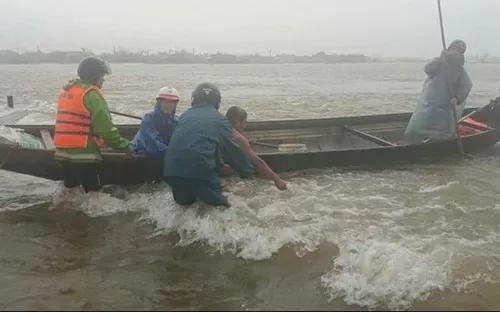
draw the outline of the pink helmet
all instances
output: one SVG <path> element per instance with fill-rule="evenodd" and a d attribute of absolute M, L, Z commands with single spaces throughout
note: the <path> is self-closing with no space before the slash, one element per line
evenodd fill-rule
<path fill-rule="evenodd" d="M 156 99 L 162 99 L 169 102 L 178 102 L 180 98 L 178 92 L 175 88 L 167 86 L 162 88 L 157 92 Z"/>

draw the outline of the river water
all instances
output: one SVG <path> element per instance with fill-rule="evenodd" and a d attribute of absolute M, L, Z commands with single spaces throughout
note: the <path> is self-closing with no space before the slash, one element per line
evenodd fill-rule
<path fill-rule="evenodd" d="M 390 169 L 365 171 L 341 169 L 312 170 L 283 174 L 290 190 L 279 192 L 270 182 L 232 178 L 223 182 L 232 205 L 228 211 L 197 205 L 188 209 L 177 206 L 166 184 L 147 184 L 127 188 L 110 187 L 105 194 L 75 195 L 71 210 L 51 210 L 53 200 L 61 189 L 61 184 L 0 170 L 0 244 L 0 309 L 251 309 L 500 309 L 500 147 L 461 162 L 450 160 L 436 164 L 399 166 Z M 422 86 L 422 63 L 394 64 L 231 65 L 114 65 L 103 91 L 113 109 L 139 115 L 150 109 L 156 90 L 165 85 L 173 85 L 180 91 L 182 99 L 178 111 L 186 110 L 193 87 L 199 82 L 210 81 L 219 84 L 223 97 L 222 112 L 233 104 L 247 108 L 251 120 L 310 118 L 412 111 Z M 53 120 L 56 99 L 60 86 L 73 77 L 76 65 L 0 65 L 0 99 L 14 94 L 17 109 L 29 109 L 31 114 L 18 123 L 47 123 Z M 468 106 L 481 106 L 497 95 L 500 78 L 500 64 L 467 64 L 474 86 Z M 127 118 L 115 118 L 115 122 L 128 123 Z"/>

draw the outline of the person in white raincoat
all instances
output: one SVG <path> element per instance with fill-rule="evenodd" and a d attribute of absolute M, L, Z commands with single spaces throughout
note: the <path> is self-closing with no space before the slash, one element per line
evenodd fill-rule
<path fill-rule="evenodd" d="M 456 136 L 455 131 L 452 110 L 452 105 L 455 105 L 456 109 L 457 119 L 459 119 L 462 115 L 466 100 L 472 88 L 472 83 L 467 73 L 464 68 L 466 46 L 465 42 L 458 40 L 454 40 L 447 49 L 443 51 L 440 57 L 433 60 L 426 65 L 424 70 L 427 75 L 427 78 L 424 83 L 422 94 L 406 129 L 404 134 L 405 142 L 409 144 L 414 144 L 430 142 L 449 139 Z"/>

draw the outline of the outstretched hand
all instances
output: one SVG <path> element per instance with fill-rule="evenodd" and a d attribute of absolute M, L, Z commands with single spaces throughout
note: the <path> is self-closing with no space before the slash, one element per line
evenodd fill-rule
<path fill-rule="evenodd" d="M 445 60 L 447 52 L 447 49 L 443 49 L 440 55 L 440 59 L 443 60 Z"/>
<path fill-rule="evenodd" d="M 275 186 L 280 190 L 285 190 L 287 189 L 287 185 L 282 179 L 278 179 L 274 181 Z"/>
<path fill-rule="evenodd" d="M 234 170 L 229 166 L 230 165 L 224 164 L 220 170 L 220 175 L 224 177 L 233 175 L 234 174 Z"/>
<path fill-rule="evenodd" d="M 129 158 L 134 158 L 136 155 L 135 151 L 133 149 L 129 148 L 126 153 L 126 157 Z"/>

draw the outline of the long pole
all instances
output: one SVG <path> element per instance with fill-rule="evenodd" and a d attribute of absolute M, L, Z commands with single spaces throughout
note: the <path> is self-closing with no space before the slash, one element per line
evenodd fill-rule
<path fill-rule="evenodd" d="M 142 120 L 142 118 L 137 116 L 127 114 L 114 111 L 110 111 L 111 114 L 113 114 L 121 116 L 128 117 L 133 119 Z"/>
<path fill-rule="evenodd" d="M 462 159 L 464 155 L 463 146 L 459 133 L 458 123 L 456 113 L 456 107 L 452 102 L 451 104 L 451 100 L 455 95 L 450 93 L 452 93 L 452 88 L 449 81 L 448 77 L 446 77 L 449 91 L 451 96 L 449 105 L 451 105 L 453 118 L 452 119 L 454 123 L 455 132 L 457 140 L 458 149 Z M 446 48 L 446 42 L 445 38 L 443 22 L 441 5 L 441 1 L 437 0 L 440 24 L 441 31 L 441 35 L 443 50 L 447 49 Z"/>

